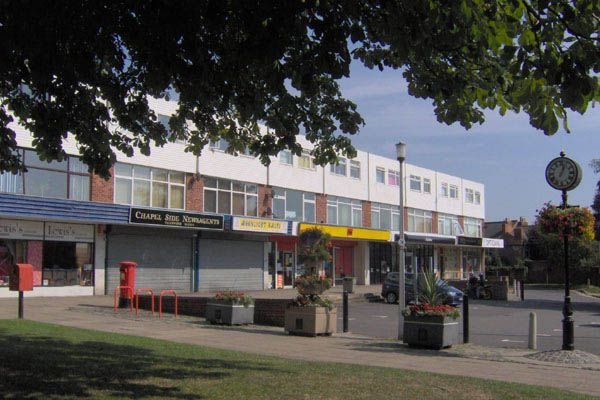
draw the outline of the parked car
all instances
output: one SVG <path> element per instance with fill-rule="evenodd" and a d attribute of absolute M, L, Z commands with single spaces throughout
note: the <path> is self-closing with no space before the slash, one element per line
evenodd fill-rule
<path fill-rule="evenodd" d="M 399 272 L 390 272 L 387 275 L 382 285 L 382 290 L 381 295 L 386 302 L 391 303 L 396 303 L 398 300 L 399 276 Z M 456 306 L 462 303 L 463 293 L 462 291 L 450 285 L 445 280 L 438 279 L 436 283 L 438 286 L 446 296 L 444 303 Z M 405 291 L 406 303 L 414 302 L 413 274 L 405 274 Z"/>

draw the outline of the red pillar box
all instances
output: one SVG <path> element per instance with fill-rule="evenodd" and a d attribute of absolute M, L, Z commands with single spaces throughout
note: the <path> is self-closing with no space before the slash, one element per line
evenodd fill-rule
<path fill-rule="evenodd" d="M 9 289 L 12 291 L 29 291 L 33 290 L 33 266 L 30 264 L 16 264 L 12 270 L 9 280 Z"/>
<path fill-rule="evenodd" d="M 133 294 L 135 291 L 135 275 L 136 271 L 137 263 L 132 261 L 123 261 L 119 263 L 120 267 L 120 286 L 125 287 L 120 289 L 119 308 L 127 308 L 131 306 L 133 299 Z"/>

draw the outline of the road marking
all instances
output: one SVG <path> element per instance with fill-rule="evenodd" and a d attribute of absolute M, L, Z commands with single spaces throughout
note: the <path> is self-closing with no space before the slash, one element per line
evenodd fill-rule
<path fill-rule="evenodd" d="M 550 337 L 553 335 L 547 334 L 537 334 L 537 336 L 546 337 Z"/>
<path fill-rule="evenodd" d="M 388 318 L 388 316 L 386 315 L 375 315 L 372 317 L 379 318 Z"/>
<path fill-rule="evenodd" d="M 557 332 L 562 332 L 562 329 L 555 329 L 552 331 Z"/>
<path fill-rule="evenodd" d="M 524 343 L 525 341 L 514 340 L 504 339 L 502 340 L 501 341 L 501 342 L 514 343 Z"/>

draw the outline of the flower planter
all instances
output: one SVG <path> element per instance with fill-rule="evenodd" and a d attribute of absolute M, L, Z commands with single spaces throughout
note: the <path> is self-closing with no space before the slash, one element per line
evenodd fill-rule
<path fill-rule="evenodd" d="M 416 346 L 434 348 L 439 349 L 449 347 L 453 344 L 458 343 L 458 320 L 450 317 L 436 316 L 404 316 L 403 342 L 411 346 Z"/>
<path fill-rule="evenodd" d="M 327 335 L 331 335 L 336 332 L 337 326 L 337 314 L 336 309 L 330 310 L 324 307 L 305 306 L 307 307 L 288 307 L 285 311 L 285 322 L 284 326 L 285 331 L 291 334 L 308 336 Z"/>
<path fill-rule="evenodd" d="M 212 302 L 206 304 L 205 317 L 208 321 L 214 324 L 235 325 L 239 325 L 252 324 L 254 321 L 254 305 L 247 306 L 222 302 Z"/>

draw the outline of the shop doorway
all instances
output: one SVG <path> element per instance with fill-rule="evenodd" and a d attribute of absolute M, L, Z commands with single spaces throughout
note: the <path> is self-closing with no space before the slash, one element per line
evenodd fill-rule
<path fill-rule="evenodd" d="M 334 267 L 335 271 L 336 284 L 341 284 L 341 279 L 346 276 L 353 276 L 353 252 L 351 247 L 334 247 L 333 250 Z"/>
<path fill-rule="evenodd" d="M 292 252 L 280 251 L 279 254 L 279 258 L 281 266 L 281 275 L 277 278 L 281 281 L 282 287 L 292 287 L 294 282 L 294 271 L 293 254 Z"/>
<path fill-rule="evenodd" d="M 388 243 L 371 243 L 369 251 L 369 284 L 381 284 L 384 280 L 388 272 L 390 272 L 393 264 L 392 255 L 392 246 Z"/>

